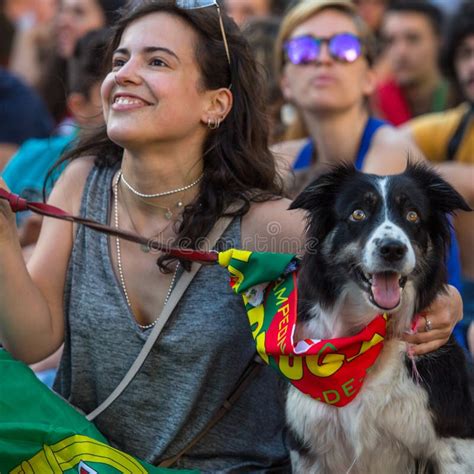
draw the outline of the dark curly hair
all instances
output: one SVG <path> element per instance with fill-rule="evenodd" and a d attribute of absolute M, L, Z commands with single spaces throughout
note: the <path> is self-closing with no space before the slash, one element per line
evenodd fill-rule
<path fill-rule="evenodd" d="M 151 13 L 164 12 L 180 17 L 195 30 L 198 36 L 195 52 L 197 63 L 201 70 L 201 85 L 206 91 L 231 86 L 233 97 L 233 106 L 225 120 L 217 130 L 210 130 L 204 144 L 203 164 L 204 172 L 197 198 L 184 208 L 182 220 L 176 230 L 178 236 L 175 245 L 194 248 L 201 237 L 206 236 L 231 203 L 238 202 L 239 206 L 230 215 L 244 215 L 249 209 L 250 203 L 274 199 L 283 194 L 283 183 L 276 170 L 275 161 L 268 147 L 269 128 L 265 108 L 265 93 L 251 49 L 235 23 L 222 12 L 224 25 L 231 58 L 230 67 L 226 55 L 216 7 L 191 10 L 177 8 L 174 1 L 162 0 L 148 2 L 133 9 L 120 20 L 116 26 L 109 49 L 108 58 L 119 45 L 124 29 L 133 22 Z M 61 162 L 87 155 L 94 155 L 96 167 L 113 167 L 122 159 L 123 149 L 109 139 L 104 126 L 96 135 L 87 137 L 62 158 Z M 169 257 L 163 256 L 157 260 L 162 271 L 169 271 Z M 185 268 L 189 268 L 189 263 L 181 262 Z"/>
<path fill-rule="evenodd" d="M 448 26 L 445 42 L 441 57 L 441 64 L 444 72 L 448 78 L 458 85 L 457 76 L 454 63 L 457 51 L 460 45 L 467 36 L 474 35 L 474 3 L 469 0 L 463 3 L 451 19 Z"/>
<path fill-rule="evenodd" d="M 425 0 L 397 0 L 399 1 L 390 2 L 386 11 L 386 15 L 391 12 L 412 13 L 417 13 L 426 17 L 432 28 L 434 33 L 438 36 L 442 35 L 445 19 L 441 9 Z"/>

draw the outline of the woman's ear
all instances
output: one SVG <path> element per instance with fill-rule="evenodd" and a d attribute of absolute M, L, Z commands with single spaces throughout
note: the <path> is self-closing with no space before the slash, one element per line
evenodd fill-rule
<path fill-rule="evenodd" d="M 374 92 L 376 88 L 377 84 L 377 75 L 373 67 L 368 66 L 366 72 L 364 82 L 362 85 L 362 89 L 363 93 L 365 96 L 370 97 Z"/>
<path fill-rule="evenodd" d="M 283 70 L 280 80 L 280 88 L 285 101 L 290 102 L 292 101 L 292 95 L 287 74 Z"/>
<path fill-rule="evenodd" d="M 209 91 L 208 105 L 204 111 L 201 119 L 203 123 L 207 124 L 212 123 L 222 122 L 231 110 L 233 103 L 233 95 L 229 88 L 220 88 L 220 89 Z"/>
<path fill-rule="evenodd" d="M 85 97 L 81 94 L 77 92 L 73 92 L 68 95 L 67 100 L 67 106 L 71 114 L 75 120 L 83 115 L 84 110 L 86 101 Z"/>

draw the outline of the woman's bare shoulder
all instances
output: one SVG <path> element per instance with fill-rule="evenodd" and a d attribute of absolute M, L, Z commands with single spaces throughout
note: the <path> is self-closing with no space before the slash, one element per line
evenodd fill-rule
<path fill-rule="evenodd" d="M 291 156 L 295 157 L 308 140 L 307 138 L 301 138 L 303 139 L 289 140 L 283 141 L 276 143 L 271 146 L 271 149 L 274 154 L 279 155 Z"/>
<path fill-rule="evenodd" d="M 291 201 L 284 198 L 258 203 L 253 203 L 249 211 L 242 219 L 242 243 L 243 247 L 249 250 L 294 253 L 299 251 L 303 245 L 305 224 L 303 211 L 297 210 L 288 210 Z"/>
<path fill-rule="evenodd" d="M 68 181 L 85 180 L 93 167 L 95 158 L 94 156 L 85 156 L 73 160 L 68 164 L 62 173 L 58 181 Z"/>
<path fill-rule="evenodd" d="M 79 211 L 81 197 L 85 182 L 90 172 L 94 165 L 94 157 L 90 156 L 85 156 L 74 160 L 68 164 L 60 176 L 54 187 L 49 200 L 53 204 L 60 205 L 67 210 L 76 213 Z"/>
<path fill-rule="evenodd" d="M 396 128 L 391 126 L 383 126 L 375 134 L 364 164 L 364 171 L 367 172 L 381 175 L 402 173 L 405 169 L 408 161 L 424 161 L 423 154 L 409 136 Z"/>
<path fill-rule="evenodd" d="M 271 150 L 274 155 L 277 162 L 278 163 L 286 164 L 287 166 L 291 167 L 301 149 L 307 143 L 307 138 L 303 139 L 284 141 L 276 143 L 271 146 Z"/>
<path fill-rule="evenodd" d="M 274 156 L 278 172 L 283 179 L 288 189 L 292 189 L 294 186 L 295 177 L 293 171 L 293 165 L 300 151 L 307 141 L 307 139 L 300 139 L 296 140 L 284 141 L 272 145 L 271 150 Z"/>

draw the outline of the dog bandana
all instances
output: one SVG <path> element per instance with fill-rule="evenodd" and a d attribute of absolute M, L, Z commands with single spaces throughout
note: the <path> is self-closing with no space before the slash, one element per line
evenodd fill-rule
<path fill-rule="evenodd" d="M 291 254 L 261 253 L 233 249 L 219 253 L 218 263 L 226 268 L 231 276 L 231 286 L 234 292 L 242 295 L 258 353 L 264 361 L 302 392 L 319 401 L 339 407 L 345 406 L 355 398 L 360 390 L 367 373 L 375 362 L 383 346 L 383 341 L 386 334 L 387 315 L 379 315 L 358 334 L 350 337 L 322 340 L 305 339 L 294 344 L 294 335 L 297 319 L 297 279 L 298 260 Z"/>

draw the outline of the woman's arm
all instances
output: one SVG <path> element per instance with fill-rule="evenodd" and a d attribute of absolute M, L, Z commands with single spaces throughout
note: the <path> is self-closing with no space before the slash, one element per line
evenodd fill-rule
<path fill-rule="evenodd" d="M 63 294 L 67 268 L 73 242 L 73 227 L 71 223 L 45 217 L 37 246 L 26 268 L 15 228 L 14 216 L 6 202 L 2 201 L 0 205 L 0 343 L 17 358 L 30 364 L 43 359 L 55 351 L 63 343 L 64 335 Z M 72 213 L 78 213 L 84 181 L 93 163 L 86 160 L 78 160 L 69 166 L 60 179 L 52 192 L 49 202 L 54 205 Z M 0 185 L 6 189 L 5 183 L 1 180 Z"/>
<path fill-rule="evenodd" d="M 304 234 L 305 227 L 304 212 L 300 210 L 287 210 L 292 201 L 286 199 L 280 199 L 261 203 L 254 203 L 247 214 L 242 218 L 242 246 L 247 250 L 265 252 L 292 253 L 298 253 L 302 251 L 305 239 Z"/>
<path fill-rule="evenodd" d="M 376 133 L 364 163 L 363 171 L 369 173 L 381 175 L 387 175 L 403 173 L 406 167 L 408 159 L 412 162 L 425 161 L 425 157 L 417 145 L 398 129 L 390 126 L 383 126 Z"/>
<path fill-rule="evenodd" d="M 453 161 L 437 163 L 435 168 L 443 177 L 447 181 L 462 195 L 471 207 L 474 207 L 474 164 L 462 163 Z"/>

